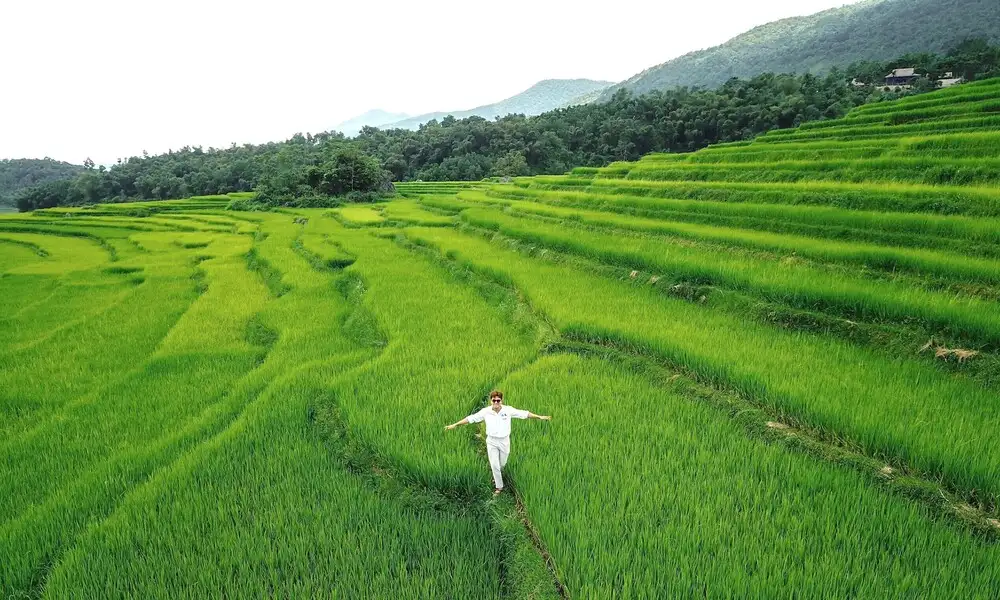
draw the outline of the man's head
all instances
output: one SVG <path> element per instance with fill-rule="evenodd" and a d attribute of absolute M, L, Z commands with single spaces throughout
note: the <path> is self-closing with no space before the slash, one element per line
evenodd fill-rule
<path fill-rule="evenodd" d="M 496 390 L 490 391 L 490 402 L 492 407 L 494 411 L 499 411 L 502 405 L 503 395 L 502 391 Z"/>

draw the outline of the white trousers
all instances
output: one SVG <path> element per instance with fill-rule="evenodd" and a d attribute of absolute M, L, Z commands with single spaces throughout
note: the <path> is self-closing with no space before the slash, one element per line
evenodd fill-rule
<path fill-rule="evenodd" d="M 487 437 L 487 452 L 495 484 L 495 489 L 503 489 L 504 485 L 501 473 L 502 468 L 506 465 L 510 449 L 509 442 L 509 438 L 499 438 Z"/>

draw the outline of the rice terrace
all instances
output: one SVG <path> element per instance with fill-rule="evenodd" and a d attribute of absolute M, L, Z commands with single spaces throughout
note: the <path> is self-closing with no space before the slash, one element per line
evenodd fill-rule
<path fill-rule="evenodd" d="M 398 197 L 378 203 L 265 211 L 226 210 L 254 193 L 37 210 L 0 216 L 0 597 L 667 598 L 998 598 L 1000 586 L 1000 79 L 991 79 L 853 109 L 845 115 L 689 153 L 650 154 L 637 161 L 505 181 L 396 183 Z M 553 416 L 552 422 L 515 423 L 515 450 L 504 473 L 510 491 L 495 497 L 478 426 L 445 433 L 441 427 L 478 410 L 495 387 L 515 406 Z"/>

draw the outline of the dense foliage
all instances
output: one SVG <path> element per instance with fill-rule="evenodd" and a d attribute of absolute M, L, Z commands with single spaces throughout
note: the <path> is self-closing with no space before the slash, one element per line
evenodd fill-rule
<path fill-rule="evenodd" d="M 788 72 L 824 74 L 836 66 L 863 60 L 886 60 L 909 53 L 926 52 L 941 53 L 967 38 L 981 38 L 993 43 L 1000 43 L 1000 13 L 996 0 L 869 0 L 807 16 L 781 20 L 755 28 L 719 46 L 690 53 L 644 71 L 604 93 L 608 99 L 619 86 L 640 93 L 683 86 L 715 87 L 731 77 L 747 77 L 764 72 Z"/>
<path fill-rule="evenodd" d="M 775 128 L 791 127 L 810 120 L 837 117 L 869 98 L 871 91 L 848 87 L 840 78 L 765 74 L 749 80 L 731 80 L 717 90 L 697 91 L 682 89 L 636 96 L 622 90 L 606 103 L 578 106 L 546 113 L 533 118 L 513 115 L 492 122 L 476 118 L 433 122 L 416 131 L 364 129 L 355 140 L 367 151 L 377 155 L 397 180 L 474 180 L 489 176 L 559 173 L 580 165 L 597 166 L 617 160 L 633 160 L 650 151 L 684 152 L 698 149 L 714 142 L 746 139 Z"/>
<path fill-rule="evenodd" d="M 314 205 L 309 199 L 321 194 L 375 191 L 386 179 L 379 165 L 369 157 L 361 156 L 341 134 L 324 134 L 315 135 L 297 135 L 286 141 L 255 145 L 234 146 L 228 149 L 207 149 L 187 147 L 161 155 L 132 157 L 107 169 L 101 167 L 85 169 L 76 179 L 59 181 L 25 190 L 17 198 L 18 208 L 23 211 L 62 205 L 81 205 L 138 198 L 147 199 L 167 199 L 198 195 L 210 195 L 259 189 L 262 193 L 261 202 L 268 204 L 284 203 Z"/>
<path fill-rule="evenodd" d="M 926 89 L 933 89 L 937 79 L 951 73 L 956 77 L 961 77 L 969 81 L 1000 77 L 1000 46 L 993 46 L 983 39 L 967 39 L 959 44 L 943 55 L 926 52 L 909 53 L 889 62 L 870 60 L 859 61 L 851 64 L 847 69 L 858 81 L 877 86 L 883 83 L 887 71 L 898 68 L 913 67 L 921 77 L 916 84 Z"/>
<path fill-rule="evenodd" d="M 963 44 L 943 58 L 931 54 L 903 57 L 890 63 L 864 62 L 820 76 L 762 74 L 748 80 L 732 79 L 715 90 L 676 89 L 637 95 L 621 89 L 607 102 L 575 106 L 530 117 L 511 115 L 491 121 L 476 116 L 460 120 L 450 116 L 422 125 L 419 130 L 364 128 L 357 137 L 349 139 L 337 132 L 293 136 L 288 141 L 219 149 L 186 148 L 158 156 L 133 157 L 106 170 L 91 168 L 72 181 L 61 181 L 27 190 L 17 199 L 20 210 L 132 199 L 165 199 L 259 189 L 267 203 L 313 206 L 331 191 L 362 193 L 383 187 L 375 184 L 375 165 L 363 157 L 375 157 L 392 180 L 477 180 L 481 178 L 561 173 L 578 166 L 601 166 L 617 160 L 634 160 L 650 152 L 690 152 L 714 143 L 749 139 L 771 130 L 795 127 L 806 122 L 839 118 L 858 105 L 896 97 L 873 86 L 851 86 L 851 79 L 868 80 L 898 64 L 917 64 L 932 74 L 941 70 L 957 70 L 975 78 L 998 71 L 1000 50 L 978 40 Z M 369 173 L 362 187 L 327 174 L 347 151 L 364 165 L 350 171 Z M 934 87 L 927 79 L 914 91 L 924 91 Z"/>
<path fill-rule="evenodd" d="M 0 206 L 12 206 L 15 202 L 14 198 L 17 192 L 25 188 L 57 180 L 70 178 L 82 171 L 80 166 L 45 158 L 43 159 L 8 159 L 0 160 Z"/>
<path fill-rule="evenodd" d="M 391 191 L 388 173 L 383 170 L 379 161 L 372 157 L 361 153 L 354 147 L 338 144 L 319 144 L 319 150 L 303 145 L 288 146 L 279 152 L 278 159 L 267 164 L 262 174 L 255 203 L 270 206 L 320 207 L 337 203 L 336 198 L 346 198 L 350 200 L 370 200 L 378 198 L 378 193 Z"/>

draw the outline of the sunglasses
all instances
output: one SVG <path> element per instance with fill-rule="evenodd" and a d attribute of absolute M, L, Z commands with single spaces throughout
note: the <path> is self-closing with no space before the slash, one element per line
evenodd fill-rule
<path fill-rule="evenodd" d="M 495 397 L 490 400 L 495 403 L 498 402 L 502 402 L 502 398 L 498 397 Z"/>

